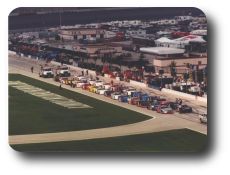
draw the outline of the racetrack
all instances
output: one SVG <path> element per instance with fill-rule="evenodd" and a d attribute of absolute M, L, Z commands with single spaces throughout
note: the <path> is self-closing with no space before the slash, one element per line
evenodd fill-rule
<path fill-rule="evenodd" d="M 199 123 L 198 117 L 190 117 L 190 114 L 180 114 L 176 113 L 172 115 L 164 115 L 156 113 L 156 112 L 141 108 L 131 105 L 118 102 L 99 95 L 90 93 L 79 89 L 69 87 L 65 85 L 62 87 L 97 99 L 135 111 L 152 117 L 152 119 L 137 123 L 106 128 L 94 129 L 85 130 L 81 131 L 59 132 L 55 133 L 33 134 L 19 135 L 9 135 L 9 143 L 12 144 L 40 143 L 51 142 L 69 141 L 76 140 L 83 140 L 99 138 L 103 138 L 121 136 L 154 132 L 167 131 L 169 130 L 187 128 L 207 135 L 207 126 Z M 19 62 L 15 56 L 9 56 L 9 73 L 16 73 L 20 74 L 52 84 L 57 86 L 60 84 L 50 79 L 45 79 L 38 77 L 38 74 L 34 73 L 35 74 L 30 73 L 30 66 L 33 65 L 35 66 L 35 72 L 39 65 L 35 60 L 28 63 L 26 59 L 20 58 Z"/>

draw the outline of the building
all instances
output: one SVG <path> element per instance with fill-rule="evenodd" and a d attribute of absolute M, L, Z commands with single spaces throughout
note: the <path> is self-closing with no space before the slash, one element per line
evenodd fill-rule
<path fill-rule="evenodd" d="M 82 40 L 95 41 L 100 39 L 104 39 L 105 32 L 104 29 L 96 28 L 73 28 L 71 29 L 63 29 L 59 30 L 59 35 L 61 39 L 66 40 Z"/>
<path fill-rule="evenodd" d="M 162 69 L 163 69 L 165 73 L 170 73 L 170 65 L 173 61 L 176 65 L 176 70 L 178 74 L 181 74 L 186 72 L 187 68 L 187 64 L 195 65 L 196 66 L 200 69 L 204 68 L 207 64 L 207 56 L 203 56 L 189 57 L 188 55 L 184 54 L 185 50 L 183 49 L 163 47 L 152 47 L 148 48 L 140 48 L 140 51 L 143 53 L 147 53 L 152 55 L 152 63 L 155 68 L 156 73 L 157 72 Z"/>
<path fill-rule="evenodd" d="M 121 46 L 117 46 L 110 44 L 112 45 L 104 44 L 91 44 L 83 45 L 79 44 L 79 45 L 74 46 L 74 50 L 78 52 L 81 55 L 86 57 L 93 58 L 98 57 L 96 58 L 103 57 L 109 57 L 118 56 L 122 54 L 122 48 Z"/>

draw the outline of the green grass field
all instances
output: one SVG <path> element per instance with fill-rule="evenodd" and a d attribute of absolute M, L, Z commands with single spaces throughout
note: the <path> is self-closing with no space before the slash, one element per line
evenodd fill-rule
<path fill-rule="evenodd" d="M 57 132 L 91 129 L 114 126 L 133 123 L 138 122 L 149 119 L 151 117 L 130 110 L 107 103 L 81 94 L 64 89 L 60 90 L 57 86 L 52 85 L 27 77 L 22 75 L 14 74 L 9 74 L 9 81 L 20 81 L 43 89 L 77 101 L 88 105 L 94 108 L 76 109 L 69 109 L 52 103 L 48 101 L 16 89 L 12 87 L 9 87 L 9 135 L 28 134 L 40 133 Z"/>
<path fill-rule="evenodd" d="M 78 141 L 59 142 L 53 143 L 26 144 L 24 145 L 12 145 L 12 148 L 18 151 L 125 151 L 150 152 L 148 151 L 157 152 L 195 152 L 202 151 L 205 147 L 207 143 L 207 136 L 187 129 L 181 129 L 179 130 L 175 130 L 156 133 L 143 134 L 137 135 L 117 137 L 111 138 L 97 139 Z"/>

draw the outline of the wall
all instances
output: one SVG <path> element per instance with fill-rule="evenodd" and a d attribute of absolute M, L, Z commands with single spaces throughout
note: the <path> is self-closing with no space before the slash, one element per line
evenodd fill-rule
<path fill-rule="evenodd" d="M 174 90 L 168 89 L 163 88 L 162 91 L 163 92 L 168 93 L 172 95 L 179 96 L 182 98 L 186 98 L 192 100 L 194 100 L 208 104 L 207 103 L 207 98 L 203 97 L 201 97 L 197 96 L 197 97 L 193 95 L 184 93 L 183 92 L 179 92 Z"/>
<path fill-rule="evenodd" d="M 148 87 L 147 84 L 141 82 L 133 81 L 135 80 L 130 80 L 130 85 L 138 86 L 144 88 Z"/>

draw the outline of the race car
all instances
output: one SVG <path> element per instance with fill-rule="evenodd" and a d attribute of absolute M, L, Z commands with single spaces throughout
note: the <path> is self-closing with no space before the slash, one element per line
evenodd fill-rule
<path fill-rule="evenodd" d="M 118 97 L 118 101 L 126 103 L 128 102 L 128 97 L 130 97 L 126 95 L 122 95 Z"/>
<path fill-rule="evenodd" d="M 111 94 L 111 98 L 115 100 L 118 100 L 119 96 L 123 95 L 119 92 L 115 92 Z"/>
<path fill-rule="evenodd" d="M 102 88 L 98 88 L 96 91 L 96 93 L 100 95 L 104 95 L 105 91 L 109 91 L 106 89 Z"/>

